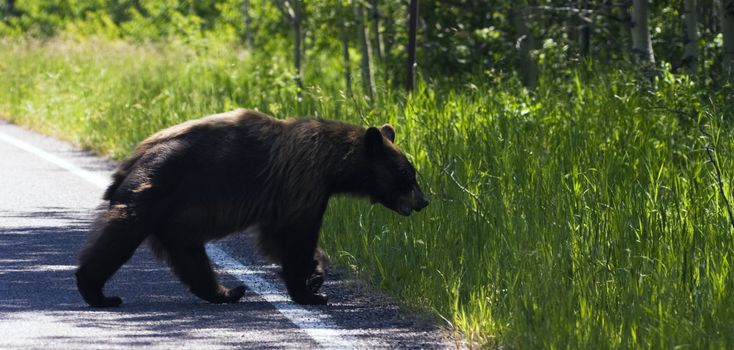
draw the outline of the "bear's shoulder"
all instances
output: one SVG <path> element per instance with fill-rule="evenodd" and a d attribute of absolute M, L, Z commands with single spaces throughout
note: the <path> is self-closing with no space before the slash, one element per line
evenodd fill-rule
<path fill-rule="evenodd" d="M 239 127 L 246 127 L 258 124 L 277 124 L 282 122 L 278 120 L 258 111 L 241 108 L 231 111 L 207 116 L 200 118 L 187 121 L 159 131 L 143 141 L 143 144 L 155 144 L 161 141 L 176 138 L 194 131 L 204 129 L 210 130 L 234 128 Z"/>

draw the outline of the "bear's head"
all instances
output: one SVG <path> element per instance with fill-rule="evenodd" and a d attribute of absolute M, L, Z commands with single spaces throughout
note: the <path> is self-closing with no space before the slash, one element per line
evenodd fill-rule
<path fill-rule="evenodd" d="M 388 123 L 381 128 L 371 127 L 366 130 L 364 140 L 370 163 L 370 172 L 368 188 L 371 201 L 379 203 L 392 210 L 407 217 L 413 211 L 419 211 L 428 205 L 428 201 L 417 183 L 415 169 L 402 152 L 394 145 L 395 131 Z"/>

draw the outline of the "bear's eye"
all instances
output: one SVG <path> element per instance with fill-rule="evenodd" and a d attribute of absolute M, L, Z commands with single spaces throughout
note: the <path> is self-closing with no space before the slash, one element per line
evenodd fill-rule
<path fill-rule="evenodd" d="M 408 179 L 412 182 L 415 181 L 416 177 L 416 171 L 414 167 L 409 163 L 404 167 L 402 171 L 402 176 Z"/>
<path fill-rule="evenodd" d="M 404 166 L 398 168 L 398 172 L 397 174 L 399 179 L 408 179 L 408 181 L 411 177 L 411 172 L 409 168 Z"/>
<path fill-rule="evenodd" d="M 398 170 L 397 177 L 397 182 L 396 184 L 400 192 L 403 192 L 411 190 L 415 181 L 415 170 L 408 164 L 407 166 L 403 166 L 397 169 Z"/>

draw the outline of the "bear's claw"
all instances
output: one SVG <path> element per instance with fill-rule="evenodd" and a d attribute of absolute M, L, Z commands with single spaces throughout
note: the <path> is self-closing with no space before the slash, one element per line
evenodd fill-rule
<path fill-rule="evenodd" d="M 322 293 L 317 293 L 319 294 L 314 294 L 298 296 L 292 296 L 293 301 L 299 304 L 306 305 L 326 305 L 328 301 L 328 297 Z"/>
<path fill-rule="evenodd" d="M 96 308 L 119 307 L 122 303 L 122 298 L 114 296 L 112 297 L 103 297 L 102 299 L 84 300 L 91 306 Z"/>
<path fill-rule="evenodd" d="M 110 297 L 105 297 L 99 284 L 94 282 L 88 278 L 86 274 L 82 273 L 81 271 L 77 271 L 75 274 L 78 289 L 84 301 L 92 307 L 100 308 L 111 307 L 119 307 L 122 303 L 122 299 L 116 296 Z"/>
<path fill-rule="evenodd" d="M 307 288 L 314 293 L 315 293 L 320 289 L 324 282 L 324 278 L 323 274 L 313 274 L 307 281 Z"/>
<path fill-rule="evenodd" d="M 231 289 L 227 292 L 227 299 L 224 303 L 234 303 L 239 301 L 244 295 L 246 291 L 246 286 L 242 285 Z"/>

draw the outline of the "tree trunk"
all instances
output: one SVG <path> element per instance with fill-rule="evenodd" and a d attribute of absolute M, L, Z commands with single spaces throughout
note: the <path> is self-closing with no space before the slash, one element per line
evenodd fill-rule
<path fill-rule="evenodd" d="M 378 0 L 370 0 L 371 11 L 371 15 L 372 19 L 371 23 L 372 37 L 373 43 L 372 47 L 373 51 L 379 62 L 383 61 L 382 41 L 381 43 L 382 38 L 379 29 L 380 15 L 379 11 Z"/>
<path fill-rule="evenodd" d="M 655 62 L 648 23 L 649 17 L 649 0 L 633 0 L 633 5 L 631 17 L 632 21 L 631 26 L 631 31 L 633 42 L 632 52 L 633 54 L 639 62 L 654 64 Z"/>
<path fill-rule="evenodd" d="M 301 90 L 303 90 L 302 71 L 301 63 L 302 55 L 302 32 L 303 10 L 303 5 L 302 0 L 280 0 L 274 2 L 277 7 L 286 19 L 291 22 L 293 29 L 294 47 L 293 45 L 294 66 L 296 73 L 294 79 L 299 89 L 297 93 L 300 101 L 301 94 Z"/>
<path fill-rule="evenodd" d="M 526 87 L 531 88 L 536 86 L 538 78 L 538 69 L 537 64 L 531 54 L 531 49 L 535 46 L 534 40 L 526 24 L 525 5 L 527 4 L 523 1 L 517 1 L 512 10 L 512 15 L 517 37 L 515 45 L 519 52 L 519 65 L 518 69 L 523 83 Z"/>
<path fill-rule="evenodd" d="M 357 3 L 355 9 L 356 25 L 358 37 L 360 45 L 361 57 L 361 73 L 363 93 L 368 96 L 370 100 L 374 99 L 375 91 L 374 76 L 371 67 L 371 51 L 370 42 L 366 31 L 363 5 L 361 3 Z"/>
<path fill-rule="evenodd" d="M 579 48 L 580 52 L 583 57 L 588 57 L 590 50 L 590 39 L 591 33 L 590 29 L 591 23 L 582 17 L 581 22 L 579 29 Z M 579 9 L 583 10 L 588 9 L 588 0 L 579 0 Z"/>
<path fill-rule="evenodd" d="M 383 37 L 384 40 L 383 53 L 384 81 L 387 82 L 392 78 L 394 84 L 400 81 L 396 71 L 394 68 L 394 64 L 392 50 L 395 40 L 395 29 L 393 15 L 389 15 L 384 18 L 383 22 L 385 29 Z M 386 3 L 387 9 L 387 13 L 393 13 L 391 3 Z"/>
<path fill-rule="evenodd" d="M 698 60 L 698 47 L 699 35 L 697 27 L 698 22 L 696 6 L 696 0 L 684 0 L 684 6 L 683 17 L 685 25 L 684 52 L 680 65 L 686 67 L 689 73 L 694 74 L 696 73 Z"/>
<path fill-rule="evenodd" d="M 307 56 L 308 48 L 312 45 L 314 41 L 313 36 L 313 32 L 302 26 L 301 33 L 302 34 L 301 41 L 301 70 L 304 71 L 307 69 L 307 65 L 309 62 Z"/>
<path fill-rule="evenodd" d="M 345 84 L 345 92 L 346 96 L 352 96 L 351 81 L 351 71 L 350 58 L 348 37 L 346 29 L 348 29 L 344 25 L 341 35 L 344 70 Z"/>
<path fill-rule="evenodd" d="M 408 52 L 408 61 L 406 85 L 406 90 L 411 91 L 414 89 L 416 65 L 416 38 L 418 14 L 418 6 L 419 8 L 418 0 L 411 0 L 409 7 L 409 21 Z"/>
<path fill-rule="evenodd" d="M 722 32 L 724 44 L 724 49 L 723 66 L 725 75 L 729 80 L 730 82 L 734 83 L 734 0 L 720 0 L 720 13 Z"/>
<path fill-rule="evenodd" d="M 247 49 L 254 49 L 254 43 L 251 26 L 250 5 L 250 0 L 243 0 L 242 11 L 245 18 L 245 41 Z"/>
<path fill-rule="evenodd" d="M 6 21 L 11 17 L 16 15 L 15 8 L 15 0 L 7 0 L 5 5 L 4 12 L 2 7 L 0 7 L 0 14 L 4 13 L 4 15 L 0 20 Z"/>
<path fill-rule="evenodd" d="M 295 0 L 292 7 L 293 13 L 292 21 L 294 33 L 294 66 L 296 71 L 296 75 L 295 79 L 300 91 L 303 89 L 303 84 L 301 63 L 302 53 L 302 30 L 301 26 L 302 22 L 302 15 L 301 0 Z"/>

